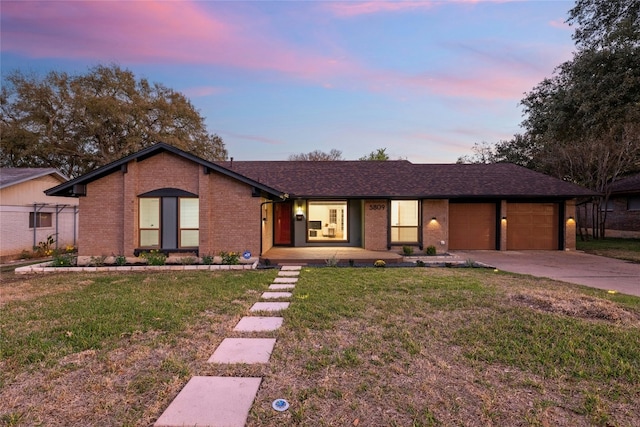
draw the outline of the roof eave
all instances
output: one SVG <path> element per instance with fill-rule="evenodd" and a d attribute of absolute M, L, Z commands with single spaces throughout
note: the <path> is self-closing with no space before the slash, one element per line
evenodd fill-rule
<path fill-rule="evenodd" d="M 283 197 L 283 193 L 275 189 L 246 177 L 233 171 L 184 151 L 165 143 L 157 143 L 140 151 L 108 164 L 88 173 L 45 191 L 48 196 L 79 197 L 73 193 L 73 185 L 84 185 L 115 172 L 123 166 L 132 161 L 141 161 L 152 156 L 164 151 L 177 155 L 192 161 L 202 166 L 208 170 L 218 172 L 235 179 L 269 194 L 279 197 Z"/>

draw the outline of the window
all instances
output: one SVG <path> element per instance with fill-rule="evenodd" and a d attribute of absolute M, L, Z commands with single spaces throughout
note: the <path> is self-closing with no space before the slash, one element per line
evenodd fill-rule
<path fill-rule="evenodd" d="M 630 210 L 635 211 L 640 210 L 640 196 L 637 196 L 633 197 L 629 197 L 627 200 L 627 210 Z"/>
<path fill-rule="evenodd" d="M 419 204 L 417 200 L 404 200 L 400 201 L 391 201 L 391 243 L 418 243 L 419 239 Z"/>
<path fill-rule="evenodd" d="M 30 212 L 29 217 L 29 228 L 43 228 L 52 227 L 52 213 L 42 212 Z"/>
<path fill-rule="evenodd" d="M 600 206 L 600 210 L 603 211 L 613 211 L 614 209 L 614 201 L 615 200 L 609 199 L 606 204 L 606 206 L 603 202 Z"/>
<path fill-rule="evenodd" d="M 346 217 L 347 207 L 347 201 L 308 201 L 307 230 L 308 241 L 348 241 Z"/>
<path fill-rule="evenodd" d="M 179 243 L 180 247 L 199 247 L 199 199 L 195 198 L 181 198 L 179 201 L 179 233 L 180 239 Z"/>
<path fill-rule="evenodd" d="M 140 197 L 139 202 L 139 246 L 145 248 L 160 248 L 167 249 L 190 248 L 199 246 L 199 199 L 190 197 Z"/>
<path fill-rule="evenodd" d="M 140 247 L 160 247 L 160 198 L 140 198 Z"/>

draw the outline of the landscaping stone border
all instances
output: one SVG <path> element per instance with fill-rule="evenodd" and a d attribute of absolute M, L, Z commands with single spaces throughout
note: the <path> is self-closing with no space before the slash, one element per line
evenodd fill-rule
<path fill-rule="evenodd" d="M 102 266 L 98 267 L 94 266 L 68 267 L 52 267 L 52 261 L 20 267 L 15 269 L 15 274 L 43 274 L 61 272 L 121 272 L 160 271 L 185 271 L 230 270 L 247 270 L 256 269 L 258 265 L 258 258 L 250 259 L 249 262 L 236 265 L 223 265 L 219 264 L 203 265 L 171 265 L 155 266 L 147 265 L 125 266 Z"/>

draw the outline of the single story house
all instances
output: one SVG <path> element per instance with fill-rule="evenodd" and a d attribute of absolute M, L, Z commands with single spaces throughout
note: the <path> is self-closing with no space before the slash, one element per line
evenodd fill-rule
<path fill-rule="evenodd" d="M 612 191 L 606 207 L 605 236 L 610 237 L 635 238 L 640 238 L 640 173 L 620 179 L 612 184 Z"/>
<path fill-rule="evenodd" d="M 17 258 L 24 251 L 30 251 L 41 242 L 46 243 L 50 236 L 55 242 L 50 249 L 63 248 L 68 245 L 75 245 L 78 233 L 77 227 L 78 205 L 78 200 L 65 197 L 54 197 L 45 195 L 45 190 L 68 180 L 65 176 L 55 169 L 51 168 L 0 168 L 0 259 L 4 260 Z"/>
<path fill-rule="evenodd" d="M 520 250 L 535 249 L 562 250 L 575 248 L 575 198 L 594 195 L 590 190 L 511 164 L 414 164 L 408 161 L 242 161 L 210 162 L 166 144 L 159 143 L 46 191 L 49 196 L 80 198 L 80 223 L 79 256 L 131 255 L 154 249 L 170 253 L 216 254 L 220 251 L 245 251 L 262 255 L 274 246 L 303 247 L 334 247 L 347 246 L 379 251 L 397 250 L 406 245 L 418 248 L 433 246 L 440 252 L 457 249 Z"/>

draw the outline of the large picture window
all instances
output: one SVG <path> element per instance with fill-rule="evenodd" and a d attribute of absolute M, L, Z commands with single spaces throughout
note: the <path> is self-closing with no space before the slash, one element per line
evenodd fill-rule
<path fill-rule="evenodd" d="M 159 248 L 166 249 L 195 248 L 199 246 L 199 199 L 191 197 L 140 197 L 139 202 L 139 246 L 143 248 Z"/>
<path fill-rule="evenodd" d="M 347 201 L 309 201 L 308 204 L 307 226 L 308 230 L 308 241 L 348 241 L 347 226 Z"/>
<path fill-rule="evenodd" d="M 391 203 L 391 243 L 419 243 L 419 204 L 417 200 L 393 200 Z"/>

